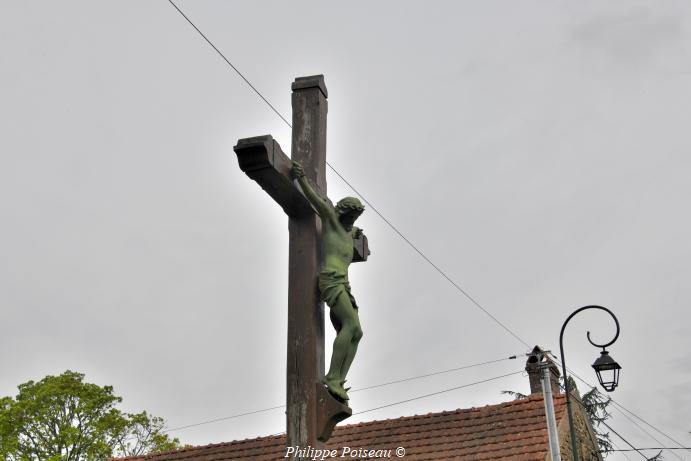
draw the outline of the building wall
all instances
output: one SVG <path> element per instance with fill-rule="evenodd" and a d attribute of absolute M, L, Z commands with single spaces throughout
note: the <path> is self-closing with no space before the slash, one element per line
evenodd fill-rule
<path fill-rule="evenodd" d="M 582 461 L 604 461 L 600 453 L 596 435 L 592 427 L 592 423 L 580 404 L 574 400 L 572 403 L 572 408 L 574 419 L 574 423 L 579 451 Z M 571 449 L 571 439 L 567 412 L 564 410 L 564 415 L 558 425 L 558 429 L 561 457 L 562 461 L 574 461 Z M 551 460 L 551 456 L 547 454 L 546 460 Z"/>

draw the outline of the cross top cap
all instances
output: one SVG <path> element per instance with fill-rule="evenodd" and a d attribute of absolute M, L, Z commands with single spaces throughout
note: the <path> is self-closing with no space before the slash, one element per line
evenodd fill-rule
<path fill-rule="evenodd" d="M 292 90 L 295 91 L 312 88 L 319 88 L 324 97 L 328 99 L 328 92 L 325 83 L 324 77 L 323 73 L 318 75 L 309 76 L 301 77 L 297 77 L 292 84 Z"/>

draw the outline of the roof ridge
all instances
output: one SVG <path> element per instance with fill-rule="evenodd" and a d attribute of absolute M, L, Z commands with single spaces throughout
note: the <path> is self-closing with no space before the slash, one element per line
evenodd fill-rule
<path fill-rule="evenodd" d="M 389 418 L 377 420 L 366 421 L 338 426 L 337 426 L 335 430 L 344 429 L 354 427 L 364 426 L 391 421 L 399 421 L 410 420 L 433 417 L 438 415 L 451 414 L 457 414 L 461 412 L 467 412 L 478 411 L 492 407 L 498 407 L 516 404 L 525 404 L 534 400 L 543 400 L 542 394 L 532 394 L 524 398 L 495 404 L 466 408 L 458 408 L 454 410 L 445 410 L 438 412 L 430 412 L 425 414 L 405 416 L 394 418 Z M 557 396 L 553 396 L 554 399 L 558 398 L 563 395 L 561 393 Z"/>
<path fill-rule="evenodd" d="M 240 445 L 248 442 L 252 442 L 254 443 L 271 439 L 276 439 L 285 438 L 285 434 L 280 435 L 273 435 L 261 436 L 253 438 L 248 438 L 226 442 L 209 443 L 204 445 L 186 446 L 176 449 L 168 450 L 145 455 L 112 458 L 108 458 L 108 460 L 127 461 L 142 460 L 174 453 L 182 454 L 188 452 L 212 448 L 220 448 L 235 445 Z"/>
<path fill-rule="evenodd" d="M 337 427 L 326 447 L 333 448 L 356 444 L 373 448 L 392 447 L 401 443 L 415 460 L 419 456 L 435 460 L 446 459 L 449 452 L 480 455 L 477 459 L 508 459 L 520 452 L 530 455 L 524 459 L 537 460 L 539 455 L 547 452 L 547 431 L 544 427 L 544 394 L 532 394 L 526 398 L 477 407 L 455 409 L 416 415 L 360 422 Z M 180 449 L 135 457 L 113 458 L 118 461 L 187 461 L 232 459 L 245 460 L 269 460 L 283 457 L 286 437 L 285 433 L 277 435 L 271 435 L 196 446 L 188 446 Z M 565 395 L 555 394 L 554 399 L 557 416 L 563 418 L 565 410 Z"/>

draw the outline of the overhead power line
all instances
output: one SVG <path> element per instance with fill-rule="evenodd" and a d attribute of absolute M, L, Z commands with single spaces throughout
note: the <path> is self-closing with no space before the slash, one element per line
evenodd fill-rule
<path fill-rule="evenodd" d="M 621 411 L 622 410 L 629 413 L 631 415 L 646 425 L 665 437 L 669 440 L 676 444 L 681 449 L 691 451 L 691 448 L 685 447 L 682 443 L 678 441 L 659 429 L 648 422 L 644 419 L 623 406 L 622 404 L 612 399 L 612 401 L 617 408 Z"/>
<path fill-rule="evenodd" d="M 370 202 L 339 172 L 327 161 L 326 163 L 329 168 L 351 189 L 403 240 L 457 290 L 496 323 L 521 343 L 530 348 L 529 344 L 491 313 L 428 257 L 415 245 L 395 226 Z M 277 115 L 287 126 L 292 128 L 292 126 L 287 120 L 238 69 L 211 41 L 189 18 L 172 0 L 167 0 L 199 34 L 217 53 Z"/>
<path fill-rule="evenodd" d="M 613 433 L 628 446 L 632 448 L 628 449 L 621 449 L 619 448 L 608 450 L 612 452 L 622 452 L 623 455 L 628 458 L 624 452 L 637 452 L 644 460 L 650 460 L 641 450 L 672 450 L 691 449 L 686 447 L 680 447 L 668 448 L 664 447 L 652 448 L 640 448 L 636 447 L 618 432 L 609 424 L 604 421 L 600 421 L 605 427 Z M 585 411 L 585 407 L 582 401 L 574 394 L 574 399 Z M 594 387 L 588 383 L 570 370 L 569 370 L 571 374 L 575 376 L 584 383 L 592 388 Z M 682 459 L 673 451 L 671 453 L 680 459 Z M 560 385 L 563 390 L 565 388 Z"/>
<path fill-rule="evenodd" d="M 253 411 L 222 417 L 214 419 L 177 427 L 172 428 L 161 431 L 161 432 L 166 433 L 174 431 L 186 429 L 190 428 L 214 423 L 224 421 L 241 417 L 265 412 L 273 410 L 281 409 L 285 408 L 285 405 L 279 405 L 277 406 L 271 407 Z"/>
<path fill-rule="evenodd" d="M 689 448 L 684 448 L 684 445 L 670 436 L 666 433 L 651 424 L 641 417 L 634 413 L 612 398 L 610 397 L 612 402 L 615 406 L 615 407 L 621 411 L 623 410 L 627 412 L 634 417 L 663 436 L 677 445 L 681 449 L 683 449 L 691 451 Z M 575 377 L 591 389 L 596 388 L 593 385 L 585 380 L 577 374 L 574 371 L 567 367 L 567 369 L 571 375 Z M 657 438 L 656 440 L 651 434 L 651 438 L 657 442 Z"/>
<path fill-rule="evenodd" d="M 685 447 L 681 443 L 676 440 L 658 428 L 649 423 L 641 417 L 627 409 L 613 398 L 610 396 L 610 400 L 621 413 L 630 420 L 623 411 L 627 412 L 642 422 L 680 447 Z M 571 368 L 567 367 L 567 371 L 574 377 L 591 389 L 595 389 L 597 388 L 574 372 Z M 655 437 L 633 421 L 632 422 L 655 441 L 661 444 Z M 560 358 L 550 351 L 550 355 L 557 360 Z M 679 455 L 673 452 L 672 454 L 677 458 L 682 459 Z M 689 449 L 687 448 L 679 448 L 682 449 Z M 563 390 L 563 386 L 561 386 Z"/>
<path fill-rule="evenodd" d="M 506 360 L 517 359 L 516 355 L 509 356 L 510 357 L 468 365 L 460 367 L 430 373 L 406 378 L 388 382 L 369 386 L 355 389 L 349 392 L 355 392 L 377 388 L 418 379 L 439 375 L 461 370 L 504 361 Z"/>
<path fill-rule="evenodd" d="M 611 451 L 622 451 L 618 448 L 620 447 L 613 441 L 611 441 L 612 446 L 616 449 Z M 625 453 L 627 452 L 623 452 L 621 453 L 627 460 L 631 460 L 627 454 Z"/>
<path fill-rule="evenodd" d="M 464 388 L 492 381 L 506 377 L 522 373 L 525 371 L 523 369 L 515 372 L 510 373 L 490 378 L 459 386 L 454 387 L 439 391 L 395 402 L 361 411 L 353 414 L 354 415 L 358 415 L 393 406 L 441 394 Z"/>
<path fill-rule="evenodd" d="M 519 374 L 524 372 L 524 370 L 521 370 L 514 372 L 466 384 L 419 396 L 395 402 L 361 411 L 362 412 L 353 413 L 353 416 L 362 414 L 410 402 L 445 393 L 464 388 L 500 379 L 506 377 Z M 286 432 L 284 431 L 276 433 L 269 435 L 271 436 L 276 436 L 284 434 Z"/>
<path fill-rule="evenodd" d="M 610 425 L 603 421 L 600 422 L 611 431 L 625 443 L 629 446 L 631 447 L 632 451 L 636 451 L 639 454 L 646 460 L 648 460 L 647 456 L 641 452 L 639 448 L 637 448 L 626 439 L 620 434 L 611 427 Z M 577 401 L 581 402 L 577 399 L 574 399 Z"/>
<path fill-rule="evenodd" d="M 648 460 L 648 458 L 637 448 L 608 424 L 604 421 L 598 421 L 609 429 L 613 433 L 626 444 L 631 447 L 632 451 L 635 451 L 645 459 Z M 583 410 L 583 411 L 587 413 L 586 407 L 575 392 L 576 391 L 572 389 L 571 394 L 573 398 L 572 400 L 578 403 Z M 566 393 L 565 387 L 561 384 L 558 386 Z"/>
<path fill-rule="evenodd" d="M 639 448 L 636 450 L 687 450 L 691 449 L 691 447 L 648 447 L 644 448 Z M 633 449 L 613 449 L 612 452 L 623 452 L 634 451 Z"/>
<path fill-rule="evenodd" d="M 648 458 L 645 454 L 641 453 L 641 449 L 639 448 L 634 447 L 632 443 L 627 440 L 619 433 L 613 429 L 610 425 L 603 421 L 600 421 L 605 427 L 611 431 L 618 437 L 626 444 L 631 447 L 631 451 L 635 451 L 645 459 L 647 460 Z M 580 401 L 577 398 L 576 401 Z"/>
<path fill-rule="evenodd" d="M 252 84 L 239 70 L 236 66 L 234 66 L 231 62 L 205 35 L 185 14 L 172 0 L 168 0 L 171 5 L 176 9 L 199 34 L 218 54 L 247 84 L 286 124 L 290 127 L 292 127 L 291 125 L 281 114 Z"/>
<path fill-rule="evenodd" d="M 477 363 L 449 369 L 406 378 L 355 389 L 350 391 L 350 393 L 372 389 L 414 380 L 448 373 L 495 363 L 507 360 L 513 360 L 517 358 L 517 354 L 504 358 Z M 186 425 L 167 429 L 161 432 L 170 432 L 219 422 L 256 414 L 279 409 L 284 409 L 286 405 L 278 405 L 262 409 L 240 413 Z"/>
<path fill-rule="evenodd" d="M 653 440 L 660 445 L 664 444 L 643 427 L 625 413 L 622 410 L 615 406 L 615 409 L 623 416 L 647 435 Z M 679 459 L 679 460 L 684 461 L 682 457 L 675 452 L 672 452 L 672 455 Z"/>
<path fill-rule="evenodd" d="M 662 442 L 660 441 L 644 428 L 637 423 L 619 408 L 618 408 L 617 404 L 611 396 L 608 396 L 610 400 L 615 406 L 615 407 L 621 414 L 635 425 L 657 443 L 662 445 Z M 574 371 L 567 367 L 567 369 L 572 376 L 574 376 L 592 390 L 597 388 L 586 381 L 574 372 Z M 675 457 L 683 461 L 683 459 L 677 453 L 673 452 L 672 453 Z M 555 358 L 554 354 L 552 354 Z"/>
<path fill-rule="evenodd" d="M 492 314 L 464 289 L 448 275 L 415 245 L 375 207 L 349 182 L 327 162 L 327 164 L 337 176 L 355 192 L 382 220 L 422 258 L 456 289 L 472 303 L 512 336 L 528 348 L 530 348 L 529 344 Z"/>

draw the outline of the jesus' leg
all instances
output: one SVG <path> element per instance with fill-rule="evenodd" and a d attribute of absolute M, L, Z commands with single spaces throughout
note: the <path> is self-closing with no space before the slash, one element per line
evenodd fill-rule
<path fill-rule="evenodd" d="M 344 291 L 336 300 L 333 306 L 330 306 L 333 317 L 340 323 L 341 327 L 337 334 L 333 344 L 333 349 L 329 371 L 325 377 L 324 382 L 332 393 L 343 400 L 348 400 L 347 394 L 343 388 L 342 383 L 345 379 L 345 375 L 342 375 L 343 366 L 349 355 L 355 356 L 351 352 L 354 337 L 361 333 L 357 312 L 353 307 L 347 294 Z M 352 363 L 352 356 L 350 360 Z"/>
<path fill-rule="evenodd" d="M 359 320 L 358 311 L 355 309 L 353 309 L 354 313 L 354 317 L 356 322 L 356 326 L 352 338 L 351 343 L 342 365 L 340 375 L 344 381 L 346 377 L 357 351 L 359 343 L 363 335 Z"/>

